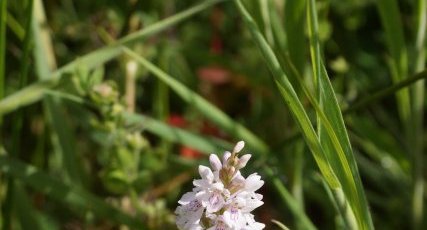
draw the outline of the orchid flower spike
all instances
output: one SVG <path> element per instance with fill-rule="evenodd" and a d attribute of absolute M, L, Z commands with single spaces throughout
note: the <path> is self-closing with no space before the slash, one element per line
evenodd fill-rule
<path fill-rule="evenodd" d="M 222 162 L 217 155 L 211 154 L 209 158 L 211 168 L 204 166 L 199 166 L 199 173 L 201 178 L 193 181 L 194 186 L 193 191 L 185 193 L 178 202 L 179 204 L 175 212 L 176 216 L 176 224 L 180 230 L 259 230 L 264 229 L 265 225 L 255 221 L 252 211 L 263 204 L 262 200 L 263 196 L 255 192 L 265 183 L 257 173 L 250 174 L 247 178 L 242 176 L 240 169 L 246 166 L 251 157 L 250 153 L 239 157 L 237 155 L 244 147 L 244 141 L 239 141 L 233 149 L 232 153 L 227 151 L 224 153 Z"/>

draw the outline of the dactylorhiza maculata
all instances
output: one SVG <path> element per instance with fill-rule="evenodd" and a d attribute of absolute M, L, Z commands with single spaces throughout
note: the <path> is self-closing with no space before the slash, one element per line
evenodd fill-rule
<path fill-rule="evenodd" d="M 231 152 L 226 151 L 223 156 L 222 163 L 217 155 L 213 154 L 209 157 L 211 168 L 200 165 L 198 170 L 201 178 L 193 181 L 194 186 L 193 191 L 185 193 L 178 202 L 180 204 L 177 208 L 175 212 L 177 214 L 176 223 L 179 229 L 184 230 L 259 230 L 263 229 L 265 225 L 255 221 L 254 216 L 250 212 L 263 204 L 262 200 L 263 196 L 255 192 L 265 183 L 257 173 L 254 173 L 245 178 L 241 174 L 240 169 L 244 167 L 252 156 L 250 154 L 246 154 L 239 157 L 238 154 L 244 147 L 244 141 L 239 141 Z"/>

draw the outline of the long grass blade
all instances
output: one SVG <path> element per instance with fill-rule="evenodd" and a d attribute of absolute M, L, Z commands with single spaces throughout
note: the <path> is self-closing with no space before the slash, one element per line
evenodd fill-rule
<path fill-rule="evenodd" d="M 88 54 L 83 56 L 76 60 L 62 67 L 53 73 L 53 76 L 57 77 L 62 74 L 71 71 L 75 70 L 75 68 L 83 62 L 88 69 L 96 67 L 116 57 L 122 53 L 122 46 L 125 45 L 129 46 L 149 36 L 160 32 L 202 11 L 224 0 L 210 0 L 208 1 L 204 1 L 186 10 L 169 17 L 151 25 L 141 30 L 134 33 L 128 35 L 120 39 L 116 42 L 112 44 L 94 51 Z"/>
<path fill-rule="evenodd" d="M 258 46 L 269 68 L 272 73 L 277 86 L 285 101 L 292 113 L 295 120 L 296 120 L 301 132 L 305 139 L 321 172 L 325 179 L 331 187 L 336 188 L 340 187 L 338 180 L 327 159 L 324 151 L 309 119 L 291 84 L 287 78 L 277 59 L 262 34 L 259 30 L 257 25 L 244 7 L 240 0 L 235 0 L 236 5 L 252 35 L 255 42 Z"/>
<path fill-rule="evenodd" d="M 287 46 L 287 51 L 292 62 L 300 73 L 304 72 L 304 68 L 306 63 L 306 57 L 307 45 L 305 40 L 300 38 L 305 37 L 305 31 L 301 28 L 304 28 L 305 24 L 306 7 L 307 1 L 305 0 L 301 0 L 297 1 L 285 1 L 284 10 L 284 27 L 286 34 L 288 44 L 293 44 Z"/>
<path fill-rule="evenodd" d="M 65 168 L 67 179 L 76 186 L 81 186 L 82 184 L 80 167 L 77 159 L 77 155 L 75 149 L 75 141 L 70 127 L 64 119 L 64 115 L 61 109 L 60 101 L 48 96 L 44 101 L 44 107 L 49 119 L 50 125 L 52 126 L 54 138 L 52 140 L 61 156 L 59 159 L 62 159 L 62 166 Z M 40 80 L 50 79 L 52 71 L 56 68 L 56 62 L 54 54 L 52 42 L 49 33 L 46 29 L 46 20 L 43 6 L 41 0 L 34 0 L 33 13 L 33 29 L 35 45 L 34 54 L 36 65 L 37 74 Z"/>
<path fill-rule="evenodd" d="M 352 215 L 352 212 L 347 211 L 350 209 L 343 193 L 342 190 L 331 190 L 322 178 L 320 178 L 321 181 L 323 186 L 337 213 L 337 217 L 339 217 L 339 221 L 338 224 L 337 229 L 357 229 L 357 225 L 354 221 L 352 222 L 348 222 L 353 220 L 355 219 L 350 216 L 346 216 L 348 215 Z"/>
<path fill-rule="evenodd" d="M 125 52 L 139 63 L 150 71 L 157 77 L 172 89 L 185 101 L 196 108 L 196 109 L 210 120 L 235 137 L 246 141 L 249 146 L 258 153 L 265 154 L 268 152 L 268 148 L 266 144 L 250 131 L 240 124 L 234 121 L 226 114 L 196 93 L 151 63 L 147 60 L 128 48 L 124 47 Z"/>
<path fill-rule="evenodd" d="M 377 6 L 383 26 L 385 30 L 386 43 L 390 54 L 390 58 L 389 62 L 392 79 L 395 84 L 400 81 L 404 80 L 407 76 L 408 72 L 408 56 L 405 44 L 403 28 L 397 0 L 376 0 Z M 411 111 L 409 89 L 404 89 L 396 93 L 399 114 L 402 122 L 405 128 L 409 129 L 409 122 Z M 406 130 L 409 134 L 410 130 Z"/>
<path fill-rule="evenodd" d="M 7 8 L 7 0 L 2 0 L 0 3 L 0 99 L 3 99 L 5 90 L 5 73 L 6 75 L 5 66 L 6 44 L 6 28 Z M 2 122 L 2 118 L 0 114 L 0 125 Z"/>
<path fill-rule="evenodd" d="M 424 212 L 424 192 L 425 188 L 424 175 L 424 152 L 423 135 L 424 133 L 423 128 L 425 84 L 425 80 L 422 80 L 413 85 L 411 89 L 412 103 L 412 131 L 413 137 L 409 138 L 413 142 L 409 144 L 413 148 L 414 160 L 414 179 L 412 203 L 413 223 L 413 229 L 422 229 Z M 427 24 L 427 0 L 417 0 L 417 33 L 415 45 L 415 72 L 422 71 L 425 67 L 426 30 Z"/>
<path fill-rule="evenodd" d="M 36 210 L 32 207 L 30 199 L 27 194 L 23 187 L 21 183 L 16 183 L 14 188 L 15 196 L 14 202 L 16 205 L 16 213 L 17 215 L 22 229 L 32 229 L 37 230 L 42 229 L 42 228 L 37 215 L 38 214 Z"/>
<path fill-rule="evenodd" d="M 219 139 L 206 137 L 177 128 L 171 126 L 163 122 L 153 118 L 141 114 L 127 113 L 125 115 L 125 119 L 128 125 L 136 128 L 140 128 L 141 130 L 145 130 L 167 140 L 189 146 L 204 153 L 216 153 L 221 152 L 225 149 L 229 149 L 233 147 L 230 143 L 223 141 Z"/>
<path fill-rule="evenodd" d="M 288 228 L 282 223 L 276 220 L 272 220 L 273 223 L 277 225 L 277 226 L 283 230 L 289 230 L 289 228 Z"/>
<path fill-rule="evenodd" d="M 78 66 L 83 65 L 89 70 L 105 63 L 122 54 L 122 45 L 130 45 L 153 34 L 158 33 L 214 5 L 225 0 L 209 0 L 198 4 L 186 10 L 146 27 L 139 31 L 124 37 L 115 43 L 91 52 L 67 64 L 46 76 L 43 78 L 48 78 L 45 83 L 33 83 L 37 85 L 40 84 L 45 85 L 54 86 L 59 83 L 59 79 L 64 73 L 73 72 Z M 22 106 L 36 102 L 42 99 L 44 93 L 38 92 L 31 92 L 31 97 L 25 97 L 26 100 L 21 100 L 21 95 L 15 95 L 11 98 L 6 98 L 8 102 L 0 102 L 0 115 L 10 112 L 17 109 Z M 31 85 L 27 87 L 39 88 L 39 86 Z M 32 91 L 26 88 L 27 89 L 26 93 Z M 24 94 L 24 96 L 28 96 L 29 94 Z"/>
<path fill-rule="evenodd" d="M 311 221 L 306 215 L 300 204 L 298 202 L 291 194 L 286 188 L 280 180 L 273 172 L 270 168 L 265 167 L 264 170 L 270 178 L 269 178 L 272 182 L 274 186 L 279 193 L 280 196 L 284 201 L 287 205 L 295 217 L 303 227 L 303 229 L 312 230 L 317 229 Z"/>
<path fill-rule="evenodd" d="M 49 79 L 50 80 L 39 81 L 28 86 L 8 96 L 0 101 L 0 115 L 4 115 L 8 113 L 12 112 L 24 106 L 30 105 L 39 101 L 43 98 L 47 89 L 50 89 L 56 86 L 59 80 L 54 81 Z"/>
<path fill-rule="evenodd" d="M 385 98 L 388 96 L 393 94 L 402 89 L 410 86 L 413 84 L 418 82 L 418 81 L 427 79 L 427 70 L 418 73 L 397 83 L 392 85 L 388 87 L 377 91 L 371 95 L 365 97 L 357 101 L 348 108 L 343 111 L 344 114 L 349 114 L 361 109 L 376 102 L 381 99 Z"/>
<path fill-rule="evenodd" d="M 329 160 L 341 183 L 346 198 L 354 213 L 359 229 L 373 229 L 373 225 L 363 187 L 357 167 L 357 164 L 353 154 L 352 149 L 343 119 L 342 114 L 333 89 L 326 71 L 322 60 L 318 35 L 317 15 L 314 0 L 310 0 L 307 8 L 310 45 L 313 73 L 317 86 L 321 109 L 324 114 L 328 114 L 328 119 L 322 119 L 318 112 L 318 119 L 319 137 L 325 150 L 327 150 Z M 336 137 L 338 138 L 338 142 L 334 141 L 330 132 L 334 132 Z M 326 127 L 325 120 L 327 120 L 331 127 Z"/>

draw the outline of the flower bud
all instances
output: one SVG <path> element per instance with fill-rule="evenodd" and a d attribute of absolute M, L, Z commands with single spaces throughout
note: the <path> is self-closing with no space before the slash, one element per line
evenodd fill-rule
<path fill-rule="evenodd" d="M 233 153 L 238 153 L 244 148 L 245 144 L 245 142 L 243 141 L 239 141 L 235 146 L 233 150 Z"/>
<path fill-rule="evenodd" d="M 251 157 L 251 154 L 246 154 L 242 156 L 241 156 L 239 160 L 238 161 L 236 168 L 239 169 L 244 168 Z"/>
<path fill-rule="evenodd" d="M 226 166 L 227 164 L 228 159 L 230 158 L 231 154 L 229 151 L 226 151 L 223 156 L 223 165 Z"/>
<path fill-rule="evenodd" d="M 219 171 L 222 167 L 221 161 L 219 159 L 217 155 L 213 154 L 212 153 L 209 157 L 210 163 L 214 171 Z"/>

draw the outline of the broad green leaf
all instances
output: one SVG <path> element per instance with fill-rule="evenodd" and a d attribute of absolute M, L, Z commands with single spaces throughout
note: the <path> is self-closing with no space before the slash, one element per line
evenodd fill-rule
<path fill-rule="evenodd" d="M 234 121 L 226 114 L 202 97 L 157 67 L 144 58 L 139 55 L 128 48 L 123 48 L 128 55 L 133 58 L 140 64 L 146 68 L 178 94 L 182 99 L 192 106 L 194 106 L 198 111 L 204 115 L 211 121 L 216 124 L 225 131 L 236 138 L 246 141 L 249 146 L 258 153 L 265 154 L 268 152 L 268 148 L 266 144 L 250 131 L 240 124 Z"/>

